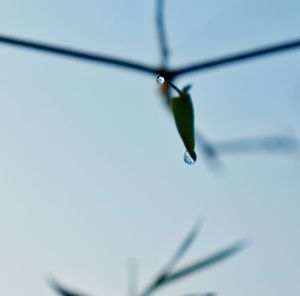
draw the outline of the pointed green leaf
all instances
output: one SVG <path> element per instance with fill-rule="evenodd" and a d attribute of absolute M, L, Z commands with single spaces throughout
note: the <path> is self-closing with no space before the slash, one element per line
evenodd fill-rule
<path fill-rule="evenodd" d="M 171 103 L 172 111 L 175 121 L 178 132 L 187 150 L 193 159 L 196 160 L 196 154 L 194 150 L 195 146 L 194 123 L 194 114 L 192 102 L 191 98 L 188 92 L 184 91 L 180 93 L 180 95 L 171 99 Z"/>

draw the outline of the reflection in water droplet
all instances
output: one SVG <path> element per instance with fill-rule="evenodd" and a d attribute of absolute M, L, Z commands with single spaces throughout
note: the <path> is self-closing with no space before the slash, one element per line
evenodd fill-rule
<path fill-rule="evenodd" d="M 157 83 L 159 84 L 163 84 L 165 81 L 164 77 L 163 77 L 159 75 L 157 75 L 156 80 Z"/>
<path fill-rule="evenodd" d="M 196 162 L 195 161 L 191 156 L 187 150 L 184 154 L 184 159 L 185 163 L 190 164 L 188 165 L 192 165 Z"/>

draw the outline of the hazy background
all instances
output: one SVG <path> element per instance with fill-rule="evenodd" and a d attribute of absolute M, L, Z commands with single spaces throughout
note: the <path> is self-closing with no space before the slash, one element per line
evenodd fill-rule
<path fill-rule="evenodd" d="M 253 244 L 247 250 L 222 264 L 160 291 L 159 295 L 178 296 L 190 292 L 215 291 L 224 296 L 299 295 L 300 253 L 299 216 L 300 202 L 300 155 L 252 155 L 224 157 L 225 171 L 219 175 L 209 171 L 201 159 L 193 166 L 187 166 L 183 161 L 184 148 L 177 134 L 174 124 L 162 106 L 154 77 L 107 66 L 91 64 L 0 45 L 0 295 L 55 295 L 46 282 L 47 276 L 52 275 L 67 285 L 93 295 L 126 295 L 126 265 L 129 257 L 140 258 L 140 287 L 144 287 L 170 255 L 198 218 L 204 218 L 205 224 L 200 236 L 183 263 L 205 255 L 246 236 L 253 238 Z M 192 83 L 197 126 L 212 140 L 291 132 L 300 135 L 300 50 L 184 77 L 178 84 Z M 99 1 L 19 0 L 0 0 L 0 33 L 60 44 L 155 64 L 159 63 L 159 58 L 154 20 L 154 1 L 126 0 Z M 166 22 L 172 54 L 171 64 L 175 66 L 279 41 L 288 40 L 299 36 L 300 18 L 300 4 L 299 0 L 263 1 L 225 1 L 167 0 Z"/>

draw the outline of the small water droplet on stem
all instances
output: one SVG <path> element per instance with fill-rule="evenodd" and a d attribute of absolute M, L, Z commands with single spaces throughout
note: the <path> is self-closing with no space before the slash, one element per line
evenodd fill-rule
<path fill-rule="evenodd" d="M 165 82 L 165 78 L 159 75 L 157 75 L 156 80 L 157 83 L 161 85 L 162 84 Z"/>

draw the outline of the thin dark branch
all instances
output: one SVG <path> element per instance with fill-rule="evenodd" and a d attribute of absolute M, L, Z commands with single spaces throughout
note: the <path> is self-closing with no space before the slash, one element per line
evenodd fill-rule
<path fill-rule="evenodd" d="M 166 68 L 168 63 L 169 55 L 169 49 L 167 43 L 167 39 L 165 26 L 164 17 L 164 13 L 165 1 L 163 0 L 157 0 L 156 3 L 156 22 L 158 38 L 159 45 L 161 56 L 161 64 L 162 68 Z"/>
<path fill-rule="evenodd" d="M 184 66 L 180 68 L 173 71 L 174 76 L 177 76 L 197 71 L 201 71 L 209 69 L 223 66 L 231 64 L 256 58 L 284 52 L 294 49 L 300 48 L 300 39 L 296 39 L 291 41 L 273 45 L 263 47 L 234 54 L 198 63 L 195 63 L 189 66 Z"/>
<path fill-rule="evenodd" d="M 87 61 L 99 63 L 104 63 L 115 66 L 134 70 L 154 75 L 161 72 L 161 68 L 154 67 L 134 62 L 99 54 L 67 48 L 62 46 L 54 45 L 22 39 L 4 35 L 0 35 L 0 43 L 6 44 L 18 47 L 44 52 Z M 168 71 L 164 70 L 164 75 L 167 77 L 173 77 L 178 76 L 191 73 L 191 72 L 200 71 L 223 66 L 260 57 L 283 52 L 294 49 L 300 48 L 300 40 L 298 39 L 293 41 L 265 47 L 234 54 L 227 56 L 206 61 L 188 66 L 185 66 L 178 69 Z"/>
<path fill-rule="evenodd" d="M 38 42 L 2 35 L 0 35 L 0 43 L 2 43 L 18 47 L 30 49 L 43 52 L 60 55 L 63 56 L 92 62 L 101 63 L 105 63 L 111 65 L 143 72 L 151 74 L 156 74 L 159 70 L 150 66 L 121 59 L 89 52 L 77 50 L 70 48 Z"/>

